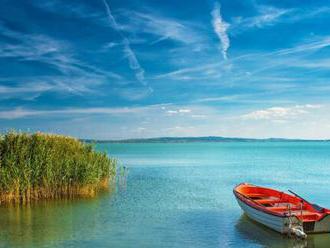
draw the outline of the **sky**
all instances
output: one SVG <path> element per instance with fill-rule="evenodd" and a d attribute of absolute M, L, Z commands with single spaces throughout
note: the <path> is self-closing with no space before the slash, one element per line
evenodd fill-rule
<path fill-rule="evenodd" d="M 141 0 L 51 0 L 47 1 L 31 0 L 0 0 L 0 132 L 11 130 L 32 132 L 41 131 L 94 139 L 117 139 L 171 136 L 212 136 L 266 138 L 270 137 L 316 139 L 330 139 L 330 134 L 330 7 L 327 1 L 317 0 L 313 1 L 301 0 L 282 1 L 230 0 L 211 1 Z"/>

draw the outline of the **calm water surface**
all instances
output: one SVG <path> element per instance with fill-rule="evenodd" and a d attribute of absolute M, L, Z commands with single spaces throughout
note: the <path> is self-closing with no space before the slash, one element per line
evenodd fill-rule
<path fill-rule="evenodd" d="M 330 143 L 324 142 L 234 142 L 230 143 L 145 144 L 99 144 L 96 148 L 119 158 L 120 163 L 128 168 L 126 175 L 119 178 L 114 191 L 101 194 L 98 198 L 87 200 L 41 202 L 33 206 L 17 208 L 0 208 L 0 247 L 244 247 L 330 247 L 330 234 L 310 235 L 305 243 L 291 240 L 251 221 L 243 215 L 232 194 L 233 187 L 240 182 L 247 182 L 277 188 L 283 190 L 291 189 L 320 205 L 330 208 Z"/>

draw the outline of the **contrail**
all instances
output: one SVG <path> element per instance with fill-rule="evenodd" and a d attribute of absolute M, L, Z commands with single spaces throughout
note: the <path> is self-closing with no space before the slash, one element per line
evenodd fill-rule
<path fill-rule="evenodd" d="M 227 34 L 227 30 L 229 26 L 229 24 L 225 22 L 222 18 L 220 11 L 220 5 L 217 3 L 216 3 L 214 8 L 211 13 L 212 17 L 212 22 L 214 30 L 214 31 L 217 35 L 221 43 L 221 48 L 223 56 L 223 57 L 226 61 L 227 57 L 227 51 L 230 46 L 230 42 L 229 38 Z"/>
<path fill-rule="evenodd" d="M 140 64 L 134 52 L 131 48 L 129 40 L 124 36 L 120 29 L 120 28 L 112 14 L 110 7 L 106 0 L 102 0 L 105 6 L 108 18 L 109 21 L 111 26 L 116 30 L 122 39 L 123 49 L 124 56 L 127 58 L 130 69 L 133 71 L 136 79 L 139 82 L 144 86 L 147 86 L 148 84 L 145 79 L 144 76 L 144 70 L 142 66 Z"/>

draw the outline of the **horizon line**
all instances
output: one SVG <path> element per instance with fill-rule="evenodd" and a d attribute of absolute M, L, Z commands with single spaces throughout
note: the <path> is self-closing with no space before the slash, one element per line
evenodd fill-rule
<path fill-rule="evenodd" d="M 78 139 L 86 141 L 107 142 L 124 142 L 145 141 L 159 141 L 168 139 L 169 140 L 182 140 L 187 139 L 196 140 L 200 139 L 201 140 L 205 140 L 209 139 L 209 142 L 216 141 L 218 138 L 219 142 L 221 140 L 227 141 L 225 140 L 238 141 L 330 141 L 330 138 L 317 139 L 299 138 L 294 138 L 272 137 L 262 138 L 240 137 L 235 137 L 215 136 L 162 136 L 158 137 L 138 138 L 133 138 L 111 139 L 102 139 L 84 138 L 80 138 Z"/>

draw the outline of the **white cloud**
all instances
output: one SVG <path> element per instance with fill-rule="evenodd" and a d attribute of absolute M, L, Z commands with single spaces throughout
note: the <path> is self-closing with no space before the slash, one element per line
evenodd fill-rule
<path fill-rule="evenodd" d="M 179 114 L 184 114 L 189 113 L 193 110 L 186 108 L 182 109 L 172 110 L 167 110 L 166 113 L 170 114 L 168 115 Z"/>
<path fill-rule="evenodd" d="M 179 109 L 178 111 L 181 113 L 190 113 L 191 111 L 191 109 Z"/>
<path fill-rule="evenodd" d="M 205 118 L 206 116 L 207 115 L 198 114 L 194 114 L 190 116 L 193 118 Z"/>
<path fill-rule="evenodd" d="M 241 116 L 242 119 L 250 120 L 278 120 L 293 119 L 301 115 L 307 114 L 308 113 L 313 109 L 317 109 L 323 107 L 320 105 L 307 104 L 305 105 L 297 105 L 290 107 L 274 107 L 261 110 L 254 111 L 247 114 Z"/>
<path fill-rule="evenodd" d="M 214 30 L 220 40 L 221 44 L 221 48 L 223 56 L 223 57 L 226 61 L 227 57 L 227 51 L 230 46 L 230 41 L 228 36 L 227 31 L 229 27 L 229 24 L 225 22 L 222 18 L 220 11 L 220 5 L 217 3 L 216 3 L 211 13 L 212 17 L 212 22 Z"/>

